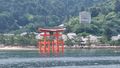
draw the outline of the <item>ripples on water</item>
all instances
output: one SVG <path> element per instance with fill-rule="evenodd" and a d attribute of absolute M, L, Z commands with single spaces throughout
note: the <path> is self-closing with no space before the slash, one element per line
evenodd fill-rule
<path fill-rule="evenodd" d="M 39 54 L 37 51 L 0 51 L 0 68 L 120 68 L 120 54 L 119 50 L 105 49 L 106 50 L 94 49 L 83 49 L 79 50 L 65 50 L 64 57 L 63 55 L 59 55 L 59 57 L 56 57 L 52 55 L 49 56 L 51 57 L 44 57 L 40 55 Z"/>

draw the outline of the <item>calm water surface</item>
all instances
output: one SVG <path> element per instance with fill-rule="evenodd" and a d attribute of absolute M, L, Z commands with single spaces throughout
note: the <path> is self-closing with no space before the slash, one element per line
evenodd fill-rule
<path fill-rule="evenodd" d="M 57 55 L 51 54 L 48 56 L 44 56 L 38 53 L 38 51 L 4 51 L 0 50 L 0 68 L 120 68 L 120 49 L 66 49 L 64 55 L 62 54 Z"/>

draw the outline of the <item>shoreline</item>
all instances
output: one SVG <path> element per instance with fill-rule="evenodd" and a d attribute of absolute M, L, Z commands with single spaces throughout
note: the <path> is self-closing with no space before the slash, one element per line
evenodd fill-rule
<path fill-rule="evenodd" d="M 65 47 L 65 49 L 120 49 L 120 46 L 73 46 L 71 47 Z"/>
<path fill-rule="evenodd" d="M 68 49 L 120 49 L 120 46 L 66 46 L 63 48 Z M 5 47 L 0 47 L 0 50 L 40 50 L 38 48 L 29 46 L 30 47 L 26 47 L 14 46 L 3 46 Z"/>
<path fill-rule="evenodd" d="M 3 46 L 5 47 L 0 47 L 0 50 L 38 50 L 38 48 L 32 47 L 26 47 L 14 46 Z"/>

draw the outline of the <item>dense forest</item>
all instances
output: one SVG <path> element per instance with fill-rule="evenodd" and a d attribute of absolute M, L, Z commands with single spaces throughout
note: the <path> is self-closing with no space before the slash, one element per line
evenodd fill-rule
<path fill-rule="evenodd" d="M 35 30 L 39 27 L 50 27 L 59 25 L 64 22 L 70 20 L 68 19 L 74 16 L 78 16 L 80 11 L 83 10 L 83 7 L 88 8 L 86 7 L 91 7 L 96 4 L 100 3 L 104 1 L 107 1 L 105 0 L 0 0 L 0 31 L 1 33 L 12 32 L 17 32 L 19 33 L 25 31 L 37 31 Z"/>
<path fill-rule="evenodd" d="M 89 24 L 80 24 L 79 21 L 79 17 L 72 17 L 66 24 L 67 32 L 66 30 L 67 34 L 69 32 L 74 32 L 78 34 L 90 34 L 99 36 L 103 36 L 105 41 L 105 39 L 109 41 L 110 41 L 112 36 L 116 36 L 116 35 L 120 34 L 120 0 L 108 0 L 101 4 L 95 5 L 91 7 L 86 10 L 87 11 L 91 12 L 92 20 L 93 21 Z"/>

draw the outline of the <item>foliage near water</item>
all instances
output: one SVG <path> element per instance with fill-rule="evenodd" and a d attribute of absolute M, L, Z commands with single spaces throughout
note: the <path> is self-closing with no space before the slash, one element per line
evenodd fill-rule
<path fill-rule="evenodd" d="M 27 34 L 23 36 L 17 35 L 9 36 L 5 36 L 2 34 L 0 34 L 0 44 L 2 44 L 6 46 L 24 46 L 22 47 L 27 46 L 37 46 L 37 39 L 35 39 L 35 35 L 33 34 Z"/>

